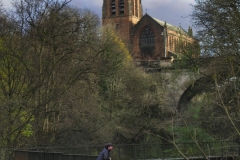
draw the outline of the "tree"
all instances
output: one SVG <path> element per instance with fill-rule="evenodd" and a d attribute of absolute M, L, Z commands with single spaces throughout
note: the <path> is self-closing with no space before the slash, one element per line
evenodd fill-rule
<path fill-rule="evenodd" d="M 240 22 L 239 15 L 239 3 L 234 0 L 227 1 L 219 0 L 210 1 L 202 0 L 197 0 L 196 3 L 197 3 L 194 7 L 194 11 L 192 15 L 194 24 L 202 29 L 197 33 L 201 39 L 203 45 L 203 49 L 206 50 L 205 54 L 224 55 L 238 55 L 239 51 L 239 40 L 237 35 L 239 30 L 237 26 L 238 26 Z"/>
<path fill-rule="evenodd" d="M 123 42 L 118 38 L 111 26 L 105 26 L 100 28 L 96 31 L 95 44 L 89 48 L 93 50 L 90 53 L 94 55 L 97 61 L 90 61 L 92 62 L 89 67 L 93 67 L 95 68 L 88 77 L 85 77 L 86 79 L 78 81 L 76 83 L 61 99 L 61 107 L 60 116 L 63 121 L 58 123 L 58 131 L 55 143 L 62 145 L 72 145 L 93 143 L 97 144 L 107 139 L 111 139 L 111 135 L 112 129 L 109 131 L 113 123 L 111 120 L 111 113 L 117 112 L 108 108 L 108 104 L 113 102 L 111 97 L 116 94 L 112 92 L 107 97 L 105 91 L 109 90 L 113 91 L 115 86 L 116 85 L 112 86 L 112 81 L 116 77 L 126 64 L 130 63 L 129 58 L 129 53 L 124 46 Z M 73 139 L 72 142 L 68 140 Z"/>
<path fill-rule="evenodd" d="M 240 8 L 240 3 L 235 0 L 223 1 L 225 0 L 196 0 L 196 5 L 193 6 L 194 10 L 192 15 L 193 21 L 197 28 L 199 28 L 198 35 L 202 45 L 202 53 L 204 56 L 213 57 L 211 63 L 205 63 L 203 67 L 207 67 L 211 66 L 211 70 L 209 70 L 209 74 L 215 82 L 214 84 L 208 86 L 216 89 L 210 97 L 210 105 L 206 105 L 203 109 L 204 117 L 207 116 L 214 126 L 204 126 L 209 128 L 210 132 L 214 133 L 218 132 L 218 137 L 222 139 L 233 140 L 239 137 L 239 111 L 239 75 L 239 41 L 240 43 L 239 34 L 240 14 L 239 6 Z M 223 131 L 219 132 L 213 129 L 219 128 L 219 126 L 226 126 L 229 132 L 227 133 Z M 214 120 L 218 117 L 218 123 Z"/>
<path fill-rule="evenodd" d="M 0 96 L 2 100 L 1 107 L 2 113 L 4 113 L 1 117 L 2 122 L 1 124 L 4 129 L 1 133 L 3 138 L 1 146 L 10 148 L 19 146 L 31 145 L 35 146 L 40 145 L 47 145 L 51 143 L 52 137 L 47 135 L 56 129 L 55 124 L 59 119 L 60 102 L 59 98 L 65 95 L 65 93 L 79 81 L 87 81 L 92 74 L 97 72 L 97 65 L 92 65 L 98 61 L 102 50 L 95 48 L 94 44 L 99 40 L 96 30 L 98 29 L 99 21 L 98 17 L 94 14 L 87 10 L 81 10 L 68 7 L 68 1 L 54 1 L 56 0 L 38 1 L 27 0 L 23 1 L 16 1 L 15 6 L 15 12 L 8 14 L 7 21 L 2 21 L 2 26 L 9 28 L 1 31 L 1 87 Z"/>
<path fill-rule="evenodd" d="M 106 139 L 106 131 L 102 126 L 109 116 L 105 115 L 106 110 L 102 104 L 110 104 L 111 107 L 119 99 L 111 100 L 105 99 L 99 94 L 104 93 L 103 88 L 107 85 L 112 92 L 117 85 L 109 85 L 108 82 L 113 82 L 117 75 L 119 79 L 120 70 L 122 73 L 124 66 L 131 62 L 131 58 L 124 45 L 118 37 L 110 27 L 99 28 L 99 20 L 96 15 L 87 10 L 74 9 L 68 6 L 68 1 L 56 1 L 52 0 L 42 1 L 37 0 L 35 1 L 25 0 L 15 2 L 15 12 L 7 19 L 11 27 L 7 30 L 3 30 L 1 35 L 3 48 L 1 53 L 2 57 L 2 76 L 5 71 L 9 71 L 2 81 L 3 90 L 1 96 L 3 101 L 1 109 L 7 109 L 1 119 L 7 119 L 0 124 L 6 129 L 1 133 L 9 138 L 3 137 L 3 143 L 5 139 L 9 139 L 8 144 L 0 144 L 4 147 L 12 147 L 58 145 L 75 145 L 81 143 L 87 143 L 98 142 L 102 139 Z M 14 87 L 13 92 L 4 88 Z M 11 107 L 7 107 L 9 102 L 14 102 Z M 110 111 L 106 114 L 112 115 L 117 114 Z M 107 128 L 112 127 L 108 124 Z"/>

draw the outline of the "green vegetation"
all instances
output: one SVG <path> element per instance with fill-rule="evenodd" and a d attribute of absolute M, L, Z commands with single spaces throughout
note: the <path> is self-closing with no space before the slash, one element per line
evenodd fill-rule
<path fill-rule="evenodd" d="M 201 40 L 204 55 L 214 54 L 217 58 L 209 63 L 200 64 L 208 69 L 207 75 L 203 75 L 198 64 L 192 61 L 191 50 L 187 52 L 185 58 L 189 65 L 191 72 L 195 71 L 202 76 L 211 76 L 211 83 L 203 84 L 204 88 L 186 105 L 184 110 L 180 112 L 176 107 L 175 95 L 176 91 L 181 89 L 173 85 L 181 70 L 176 71 L 174 75 L 168 76 L 158 72 L 149 74 L 138 68 L 132 62 L 131 55 L 111 25 L 100 27 L 98 16 L 86 9 L 77 9 L 69 6 L 68 1 L 48 0 L 23 0 L 15 3 L 13 12 L 3 11 L 0 18 L 1 27 L 0 32 L 0 129 L 0 148 L 17 148 L 43 146 L 67 146 L 104 144 L 107 140 L 117 144 L 148 144 L 152 143 L 165 145 L 163 150 L 156 152 L 154 147 L 148 147 L 148 155 L 189 156 L 197 154 L 205 155 L 221 152 L 212 150 L 223 147 L 219 142 L 210 146 L 205 146 L 202 142 L 211 141 L 236 140 L 239 136 L 240 123 L 239 118 L 239 39 L 239 4 L 232 0 L 228 1 L 220 0 L 207 1 L 197 0 L 193 17 L 196 25 L 204 29 L 198 33 Z M 135 152 L 123 149 L 128 157 L 133 152 L 141 157 L 145 154 L 141 145 Z M 229 14 L 222 22 L 223 14 Z M 170 84 L 175 87 L 169 89 Z M 172 89 L 173 93 L 167 90 Z"/>

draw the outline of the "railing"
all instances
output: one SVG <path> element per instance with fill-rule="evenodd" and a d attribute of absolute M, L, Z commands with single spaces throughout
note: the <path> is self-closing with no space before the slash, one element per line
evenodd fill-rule
<path fill-rule="evenodd" d="M 97 158 L 97 156 L 86 155 L 76 154 L 66 154 L 54 152 L 51 153 L 38 151 L 26 151 L 16 150 L 14 156 L 14 160 L 96 160 Z"/>
<path fill-rule="evenodd" d="M 152 160 L 159 159 L 157 160 L 170 159 L 184 159 L 184 157 L 188 157 L 188 159 L 195 159 L 197 160 L 209 158 L 210 159 L 232 159 L 238 157 L 240 149 L 238 143 L 234 142 L 201 142 L 197 143 L 190 143 L 168 144 L 142 144 L 120 145 L 114 145 L 114 149 L 111 152 L 111 156 L 113 160 L 125 160 L 123 159 L 132 160 Z M 89 146 L 82 147 L 76 147 L 56 148 L 44 148 L 32 150 L 15 150 L 14 160 L 76 160 L 96 160 L 97 156 L 103 148 L 102 146 Z"/>

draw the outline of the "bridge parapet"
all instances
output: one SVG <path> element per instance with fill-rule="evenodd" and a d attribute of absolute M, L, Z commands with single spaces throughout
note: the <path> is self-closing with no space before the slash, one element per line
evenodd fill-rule
<path fill-rule="evenodd" d="M 212 61 L 215 57 L 200 57 L 202 58 L 186 59 L 178 59 L 176 60 L 172 58 L 165 58 L 158 60 L 135 60 L 134 62 L 136 66 L 141 67 L 155 69 L 189 69 L 193 67 L 198 67 L 200 68 L 204 67 Z"/>
<path fill-rule="evenodd" d="M 155 69 L 166 68 L 172 68 L 173 66 L 173 59 L 165 58 L 167 59 L 155 60 L 137 60 L 133 62 L 137 65 L 136 66 L 140 67 L 151 68 Z"/>

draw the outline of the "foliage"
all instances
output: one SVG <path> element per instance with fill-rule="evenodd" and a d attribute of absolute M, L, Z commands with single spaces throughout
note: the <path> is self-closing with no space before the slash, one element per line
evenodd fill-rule
<path fill-rule="evenodd" d="M 196 0 L 196 5 L 194 5 L 194 11 L 192 15 L 193 20 L 195 25 L 201 29 L 197 32 L 199 37 L 202 42 L 203 48 L 205 52 L 204 53 L 208 55 L 222 55 L 226 54 L 230 55 L 238 55 L 239 49 L 238 29 L 239 23 L 240 23 L 239 18 L 239 3 L 234 0 L 227 1 L 221 0 L 215 0 L 211 1 L 207 0 Z"/>
<path fill-rule="evenodd" d="M 212 133 L 225 140 L 235 140 L 239 135 L 239 115 L 239 101 L 237 97 L 239 97 L 238 89 L 239 85 L 238 81 L 239 77 L 239 66 L 238 68 L 239 60 L 239 25 L 240 21 L 239 16 L 240 11 L 239 9 L 240 5 L 237 1 L 233 0 L 226 1 L 222 0 L 196 0 L 196 5 L 193 6 L 194 10 L 192 16 L 194 24 L 200 29 L 198 32 L 198 36 L 202 43 L 202 51 L 204 56 L 214 56 L 209 63 L 205 63 L 205 67 L 210 68 L 207 74 L 211 76 L 214 81 L 214 84 L 208 84 L 209 88 L 214 88 L 216 92 L 212 92 L 210 99 L 210 103 L 206 106 L 202 108 L 202 116 L 205 117 L 212 126 L 207 125 L 203 122 L 212 132 Z M 227 134 L 226 130 L 231 130 Z M 221 130 L 220 128 L 226 128 Z"/>
<path fill-rule="evenodd" d="M 164 109 L 161 81 L 158 74 L 147 74 L 132 64 L 132 59 L 124 44 L 111 25 L 99 27 L 99 18 L 93 13 L 86 9 L 73 8 L 68 5 L 69 1 L 47 0 L 24 0 L 15 2 L 13 12 L 7 12 L 7 16 L 0 21 L 8 30 L 1 30 L 0 37 L 1 41 L 0 52 L 1 59 L 0 68 L 1 79 L 0 84 L 0 94 L 1 104 L 0 109 L 2 113 L 0 127 L 4 128 L 1 132 L 1 147 L 13 148 L 18 147 L 47 146 L 72 146 L 82 144 L 97 144 L 109 141 L 116 143 L 138 143 L 159 140 L 158 134 L 167 126 L 164 120 L 165 114 L 169 114 L 169 111 Z"/>
<path fill-rule="evenodd" d="M 1 67 L 0 71 L 1 75 L 1 85 L 0 96 L 2 100 L 1 107 L 2 114 L 1 119 L 1 127 L 5 129 L 1 132 L 3 139 L 0 147 L 14 147 L 29 146 L 48 145 L 55 141 L 54 135 L 58 134 L 56 124 L 59 120 L 60 99 L 72 87 L 80 80 L 87 80 L 90 75 L 95 72 L 97 66 L 93 65 L 96 60 L 97 51 L 90 50 L 91 43 L 96 43 L 98 39 L 96 31 L 98 27 L 99 21 L 96 15 L 87 10 L 80 10 L 67 7 L 68 1 L 56 1 L 48 0 L 46 1 L 20 1 L 15 3 L 15 12 L 9 12 L 9 17 L 2 20 L 2 25 L 9 26 L 7 30 L 1 30 Z"/>

